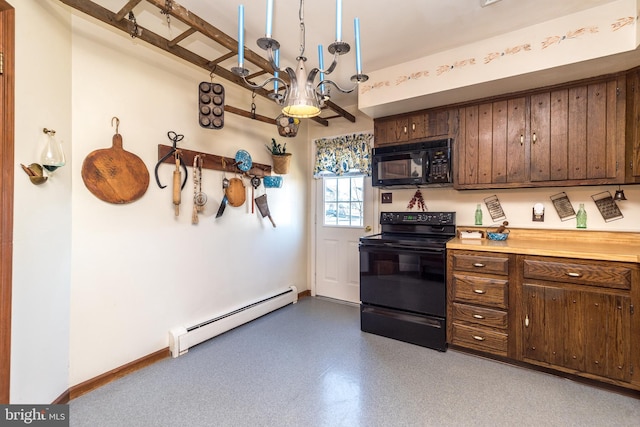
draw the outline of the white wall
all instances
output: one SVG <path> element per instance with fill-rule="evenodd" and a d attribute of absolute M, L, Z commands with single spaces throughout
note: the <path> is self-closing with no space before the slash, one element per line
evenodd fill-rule
<path fill-rule="evenodd" d="M 58 2 L 45 2 L 38 0 L 10 1 L 15 8 L 16 24 L 16 68 L 14 226 L 12 318 L 12 330 L 10 403 L 50 403 L 68 389 L 70 269 L 71 235 L 71 182 L 72 176 L 71 153 L 71 40 L 69 16 L 59 6 Z M 32 184 L 19 165 L 39 162 L 45 136 L 42 131 L 44 127 L 56 130 L 56 137 L 63 141 L 68 163 L 44 184 L 37 186 Z"/>
<path fill-rule="evenodd" d="M 203 190 L 208 196 L 208 203 L 196 226 L 191 224 L 193 188 L 190 166 L 188 184 L 183 192 L 180 217 L 174 216 L 170 186 L 162 191 L 156 184 L 152 173 L 157 160 L 157 144 L 170 144 L 166 132 L 174 131 L 185 136 L 179 147 L 233 158 L 238 149 L 248 150 L 255 162 L 270 164 L 271 160 L 265 146 L 274 137 L 282 143 L 275 126 L 228 113 L 224 117 L 224 128 L 220 130 L 202 129 L 198 123 L 198 83 L 210 80 L 209 73 L 157 52 L 144 43 L 105 28 L 81 16 L 74 16 L 72 49 L 74 165 L 73 170 L 73 229 L 70 382 L 76 384 L 168 346 L 168 329 L 204 320 L 293 284 L 301 291 L 307 289 L 307 217 L 308 145 L 301 135 L 286 141 L 288 150 L 293 153 L 292 171 L 285 176 L 282 189 L 266 189 L 271 213 L 277 225 L 275 229 L 247 204 L 236 208 L 228 206 L 223 217 L 214 219 L 222 196 L 222 173 L 205 169 L 203 173 Z M 93 150 L 110 147 L 114 131 L 110 123 L 113 116 L 118 116 L 124 148 L 142 158 L 152 176 L 147 193 L 139 201 L 124 205 L 106 204 L 89 192 L 80 178 L 83 159 Z M 219 80 L 226 90 L 226 104 L 250 110 L 251 93 Z M 275 117 L 278 109 L 269 101 L 256 100 L 259 114 Z M 173 166 L 162 165 L 159 173 L 164 184 L 170 184 Z M 266 190 L 262 185 L 255 196 Z"/>
<path fill-rule="evenodd" d="M 625 218 L 605 223 L 591 196 L 607 190 L 614 196 L 617 186 L 595 186 L 544 188 L 527 188 L 503 190 L 471 190 L 457 191 L 450 188 L 431 188 L 421 189 L 428 211 L 457 211 L 456 217 L 458 226 L 473 226 L 476 207 L 480 203 L 483 211 L 483 225 L 487 227 L 495 225 L 484 203 L 485 198 L 496 195 L 500 201 L 510 226 L 516 228 L 543 229 L 576 229 L 576 219 L 561 221 L 549 197 L 563 191 L 567 194 L 576 212 L 580 203 L 584 203 L 587 214 L 587 229 L 609 231 L 640 231 L 640 186 L 636 185 L 621 186 L 628 200 L 616 203 Z M 407 205 L 416 191 L 410 189 L 394 190 L 382 189 L 381 192 L 392 192 L 393 204 L 380 204 L 380 211 L 407 211 Z M 532 208 L 535 203 L 542 203 L 545 207 L 544 222 L 532 222 Z"/>

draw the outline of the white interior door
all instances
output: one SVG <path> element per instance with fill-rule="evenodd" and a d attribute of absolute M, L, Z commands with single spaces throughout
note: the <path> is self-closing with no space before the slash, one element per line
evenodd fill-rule
<path fill-rule="evenodd" d="M 359 288 L 359 256 L 358 243 L 361 236 L 374 233 L 378 229 L 376 220 L 377 210 L 375 204 L 377 189 L 373 189 L 370 177 L 348 177 L 326 177 L 316 180 L 315 262 L 315 295 L 322 296 L 356 303 L 360 303 Z"/>

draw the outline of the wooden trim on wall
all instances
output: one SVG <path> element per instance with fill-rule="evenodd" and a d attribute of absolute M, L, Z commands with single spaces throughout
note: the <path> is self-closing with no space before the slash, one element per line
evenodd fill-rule
<path fill-rule="evenodd" d="M 1 104 L 0 116 L 0 239 L 1 243 L 0 248 L 0 404 L 8 404 L 10 391 L 11 325 L 12 275 L 13 233 L 14 158 L 14 131 L 15 75 L 14 71 L 15 45 L 15 11 L 5 0 L 0 0 L 0 51 L 2 55 L 2 74 L 0 74 L 0 100 Z"/>
<path fill-rule="evenodd" d="M 76 385 L 72 387 L 56 399 L 53 404 L 65 404 L 72 400 L 109 383 L 120 378 L 151 365 L 170 356 L 170 349 L 167 347 L 124 365 Z"/>
<path fill-rule="evenodd" d="M 301 299 L 306 297 L 310 297 L 311 296 L 311 292 L 310 290 L 306 290 L 298 293 L 298 299 Z"/>

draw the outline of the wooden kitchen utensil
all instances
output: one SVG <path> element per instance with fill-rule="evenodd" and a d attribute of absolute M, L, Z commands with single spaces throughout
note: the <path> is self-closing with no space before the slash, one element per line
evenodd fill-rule
<path fill-rule="evenodd" d="M 180 163 L 179 150 L 176 150 L 174 154 L 176 168 L 173 173 L 173 201 L 175 212 L 175 216 L 179 216 L 179 208 L 181 201 L 181 178 Z"/>
<path fill-rule="evenodd" d="M 118 133 L 119 119 L 115 118 L 116 122 L 116 133 L 112 139 L 112 148 L 94 150 L 84 160 L 81 173 L 84 182 L 88 190 L 98 198 L 108 203 L 121 204 L 133 202 L 144 195 L 149 185 L 149 173 L 143 161 L 136 155 L 123 149 L 123 143 L 122 136 Z"/>
<path fill-rule="evenodd" d="M 241 206 L 245 203 L 246 199 L 246 190 L 242 179 L 238 178 L 231 178 L 229 182 L 229 186 L 225 190 L 225 194 L 227 198 L 229 206 L 237 207 Z"/>

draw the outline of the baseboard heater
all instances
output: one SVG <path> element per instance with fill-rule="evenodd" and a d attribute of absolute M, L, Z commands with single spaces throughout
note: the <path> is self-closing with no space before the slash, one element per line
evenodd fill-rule
<path fill-rule="evenodd" d="M 170 350 L 172 357 L 175 358 L 186 353 L 188 349 L 209 339 L 280 308 L 291 303 L 296 303 L 298 299 L 298 294 L 296 286 L 290 286 L 287 290 L 274 293 L 259 300 L 237 309 L 189 327 L 178 327 L 174 328 L 169 331 Z"/>

